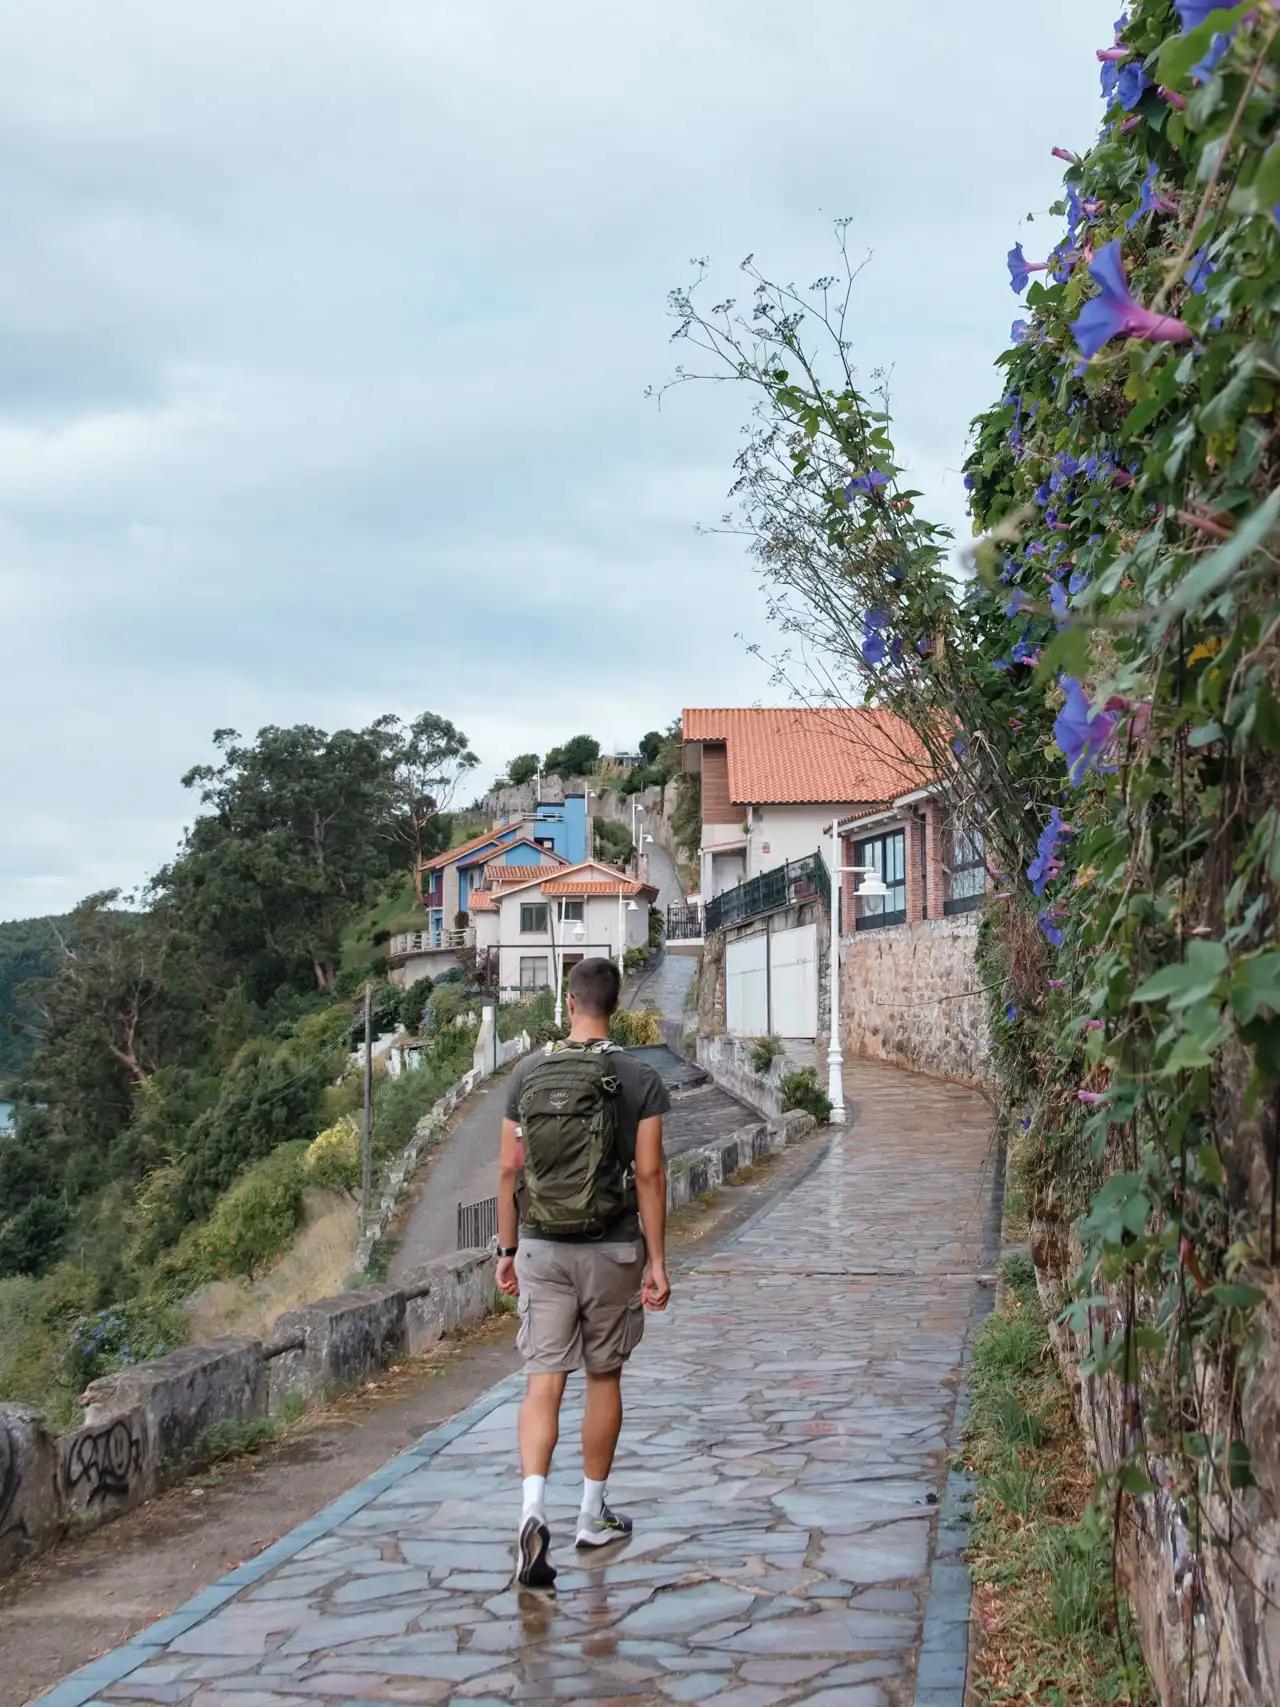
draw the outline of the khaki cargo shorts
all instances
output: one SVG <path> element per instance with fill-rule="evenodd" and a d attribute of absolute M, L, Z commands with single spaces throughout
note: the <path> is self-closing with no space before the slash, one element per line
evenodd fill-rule
<path fill-rule="evenodd" d="M 583 1367 L 595 1374 L 613 1373 L 624 1365 L 645 1331 L 641 1291 L 646 1252 L 642 1240 L 614 1243 L 566 1242 L 525 1238 L 519 1244 L 515 1262 L 520 1291 L 518 1301 L 519 1324 L 518 1345 L 528 1373 L 568 1373 Z"/>

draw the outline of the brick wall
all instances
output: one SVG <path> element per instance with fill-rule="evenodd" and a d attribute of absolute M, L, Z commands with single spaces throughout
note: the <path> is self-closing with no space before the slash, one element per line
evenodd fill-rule
<path fill-rule="evenodd" d="M 939 917 L 882 930 L 864 931 L 845 936 L 842 945 L 841 1021 L 842 1045 L 847 1057 L 861 1054 L 982 1087 L 986 1076 L 989 1045 L 985 995 L 968 994 L 979 985 L 974 960 L 978 915 L 966 914 L 951 918 Z"/>

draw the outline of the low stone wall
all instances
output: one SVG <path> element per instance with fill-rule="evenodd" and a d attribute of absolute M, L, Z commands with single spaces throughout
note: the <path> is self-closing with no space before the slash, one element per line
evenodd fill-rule
<path fill-rule="evenodd" d="M 841 1032 L 845 1057 L 863 1055 L 887 1060 L 908 1068 L 984 1088 L 987 1081 L 989 1042 L 985 994 L 974 994 L 979 984 L 975 963 L 977 916 L 973 913 L 860 933 L 842 939 Z"/>
<path fill-rule="evenodd" d="M 365 1287 L 288 1312 L 277 1320 L 269 1341 L 227 1337 L 102 1377 L 82 1395 L 87 1410 L 82 1426 L 55 1437 L 34 1408 L 0 1404 L 0 1576 L 57 1542 L 67 1531 L 95 1527 L 133 1508 L 199 1465 L 207 1432 L 216 1422 L 245 1422 L 279 1413 L 294 1403 L 323 1401 L 404 1357 L 420 1354 L 445 1337 L 481 1321 L 499 1307 L 490 1251 L 469 1251 L 413 1270 L 400 1286 Z M 681 1208 L 764 1156 L 800 1139 L 815 1128 L 811 1116 L 795 1112 L 774 1120 L 753 1122 L 701 1148 L 684 1153 L 669 1164 L 668 1204 Z"/>
<path fill-rule="evenodd" d="M 53 1544 L 72 1528 L 79 1532 L 112 1520 L 181 1478 L 200 1462 L 208 1430 L 216 1423 L 245 1422 L 275 1414 L 294 1401 L 318 1402 L 369 1378 L 377 1370 L 485 1318 L 498 1306 L 491 1261 L 487 1252 L 470 1252 L 415 1270 L 400 1287 L 367 1287 L 289 1312 L 277 1321 L 270 1341 L 227 1337 L 103 1377 L 86 1389 L 84 1423 L 56 1437 L 32 1407 L 0 1404 L 0 1575 Z"/>
<path fill-rule="evenodd" d="M 719 1036 L 701 1037 L 696 1039 L 695 1058 L 720 1088 L 770 1115 L 779 1116 L 783 1114 L 779 1081 L 783 1075 L 814 1063 L 814 1045 L 803 1041 L 799 1046 L 800 1054 L 792 1049 L 777 1057 L 768 1071 L 761 1075 L 750 1063 L 755 1040 Z"/>

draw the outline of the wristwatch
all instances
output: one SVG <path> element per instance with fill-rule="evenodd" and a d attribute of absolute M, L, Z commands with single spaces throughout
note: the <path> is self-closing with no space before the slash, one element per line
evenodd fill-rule
<path fill-rule="evenodd" d="M 518 1247 L 503 1247 L 499 1246 L 497 1252 L 498 1257 L 503 1259 L 516 1257 Z"/>

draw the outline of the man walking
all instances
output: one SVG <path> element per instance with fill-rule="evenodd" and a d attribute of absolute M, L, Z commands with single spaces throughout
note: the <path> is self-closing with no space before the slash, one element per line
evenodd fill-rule
<path fill-rule="evenodd" d="M 666 1180 L 661 1123 L 670 1101 L 658 1073 L 608 1042 L 608 1022 L 618 1005 L 621 979 L 614 961 L 595 957 L 576 964 L 569 977 L 567 1041 L 524 1064 L 513 1076 L 501 1133 L 498 1194 L 498 1288 L 519 1300 L 519 1346 L 526 1366 L 527 1388 L 519 1419 L 523 1502 L 516 1575 L 524 1586 L 547 1587 L 554 1581 L 544 1490 L 559 1432 L 559 1413 L 568 1373 L 585 1368 L 586 1400 L 582 1429 L 584 1485 L 576 1536 L 579 1548 L 599 1547 L 632 1533 L 631 1519 L 610 1509 L 604 1495 L 622 1423 L 621 1369 L 643 1335 L 644 1309 L 663 1310 L 671 1293 L 665 1265 Z M 515 1198 L 523 1175 L 523 1206 L 519 1218 Z"/>

